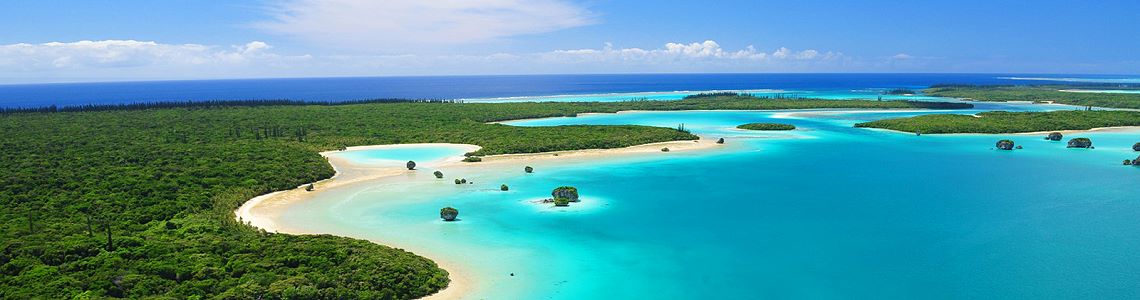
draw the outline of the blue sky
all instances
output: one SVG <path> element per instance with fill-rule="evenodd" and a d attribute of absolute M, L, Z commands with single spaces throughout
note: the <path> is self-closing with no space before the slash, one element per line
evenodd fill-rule
<path fill-rule="evenodd" d="M 574 73 L 731 72 L 979 72 L 1140 74 L 1140 1 L 777 1 L 453 0 L 127 1 L 60 1 L 8 1 L 0 6 L 0 83 L 270 77 Z"/>

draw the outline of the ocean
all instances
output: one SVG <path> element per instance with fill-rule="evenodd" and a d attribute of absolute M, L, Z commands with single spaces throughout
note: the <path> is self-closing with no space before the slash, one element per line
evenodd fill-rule
<path fill-rule="evenodd" d="M 0 85 L 0 107 L 31 107 L 171 101 L 248 100 L 281 99 L 311 101 L 340 101 L 385 98 L 433 99 L 506 100 L 538 96 L 724 90 L 752 90 L 769 89 L 793 91 L 820 91 L 839 92 L 897 88 L 919 88 L 941 83 L 978 84 L 1036 84 L 1074 81 L 1074 75 L 1011 74 L 626 74 L 622 75 L 540 75 L 492 76 L 375 77 L 168 81 Z M 1137 76 L 1096 75 L 1077 78 L 1085 81 L 1120 82 Z"/>

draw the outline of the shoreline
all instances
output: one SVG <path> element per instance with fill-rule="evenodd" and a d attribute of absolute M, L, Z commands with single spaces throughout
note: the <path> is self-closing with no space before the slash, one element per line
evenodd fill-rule
<path fill-rule="evenodd" d="M 234 211 L 235 219 L 240 222 L 268 232 L 299 235 L 316 233 L 298 228 L 292 228 L 279 221 L 280 216 L 293 205 L 305 202 L 317 196 L 323 191 L 367 181 L 374 181 L 414 172 L 401 166 L 372 166 L 354 163 L 335 154 L 343 152 L 334 150 L 321 152 L 335 171 L 334 176 L 314 183 L 315 191 L 305 191 L 305 184 L 289 190 L 278 191 L 255 197 L 247 201 Z M 720 146 L 710 137 L 701 136 L 699 140 L 671 141 L 637 145 L 623 148 L 570 150 L 538 153 L 507 154 L 484 156 L 482 162 L 468 163 L 462 161 L 462 156 L 445 158 L 419 164 L 419 167 L 481 168 L 515 163 L 596 159 L 646 155 L 650 153 L 668 153 L 707 150 Z M 463 265 L 450 260 L 446 255 L 439 255 L 429 250 L 404 244 L 393 244 L 386 241 L 368 240 L 374 243 L 395 248 L 402 248 L 433 261 L 439 267 L 448 272 L 450 282 L 445 288 L 420 299 L 458 299 L 468 294 L 478 280 Z M 468 152 L 479 150 L 481 146 L 464 144 L 425 143 L 421 144 L 401 144 L 349 147 L 344 151 L 353 151 L 425 146 L 454 147 Z M 669 152 L 660 151 L 664 147 L 670 148 Z"/>

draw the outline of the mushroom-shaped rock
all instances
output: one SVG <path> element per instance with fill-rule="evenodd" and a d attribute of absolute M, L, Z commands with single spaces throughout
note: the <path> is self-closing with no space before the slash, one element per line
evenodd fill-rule
<path fill-rule="evenodd" d="M 456 209 L 452 207 L 445 207 L 440 210 L 440 216 L 443 220 L 448 221 L 454 221 L 460 212 Z"/>
<path fill-rule="evenodd" d="M 664 152 L 669 152 L 670 150 L 669 148 L 665 147 L 666 148 L 662 148 L 661 151 Z"/>
<path fill-rule="evenodd" d="M 509 189 L 509 188 L 506 184 L 502 184 L 500 187 L 500 190 L 503 191 L 508 191 Z"/>
<path fill-rule="evenodd" d="M 1132 160 L 1126 159 L 1123 160 L 1123 165 L 1132 165 Z"/>
<path fill-rule="evenodd" d="M 438 170 L 433 172 L 434 176 L 438 179 L 441 179 L 445 176 L 444 175 L 440 170 L 439 172 Z"/>
<path fill-rule="evenodd" d="M 577 188 L 569 186 L 564 186 L 556 188 L 552 192 L 552 197 L 555 199 L 564 198 L 571 202 L 579 202 L 579 196 Z"/>
<path fill-rule="evenodd" d="M 723 144 L 725 143 L 725 139 L 723 138 L 719 138 L 716 143 L 719 144 Z"/>
<path fill-rule="evenodd" d="M 1055 141 L 1059 141 L 1063 139 L 1063 135 L 1059 132 L 1052 132 L 1047 135 L 1046 140 Z"/>
<path fill-rule="evenodd" d="M 410 170 L 414 170 L 416 166 L 416 163 L 413 161 L 408 161 L 406 164 L 407 169 Z"/>
<path fill-rule="evenodd" d="M 461 181 L 460 182 L 463 184 L 469 183 L 468 182 L 468 180 L 464 178 L 459 180 Z"/>
<path fill-rule="evenodd" d="M 552 201 L 554 202 L 555 206 L 564 207 L 569 206 L 570 200 L 566 198 L 556 198 Z"/>
<path fill-rule="evenodd" d="M 1093 146 L 1091 140 L 1087 138 L 1075 138 L 1071 140 L 1068 143 L 1067 147 L 1070 148 L 1090 148 Z"/>
<path fill-rule="evenodd" d="M 464 183 L 460 180 L 462 179 L 458 179 L 458 178 L 454 180 L 454 183 L 457 184 L 461 184 Z"/>
<path fill-rule="evenodd" d="M 1140 142 L 1137 143 L 1132 146 L 1132 149 L 1135 151 L 1140 151 Z"/>
<path fill-rule="evenodd" d="M 1001 150 L 1013 150 L 1015 146 L 1014 142 L 1012 140 L 1004 139 L 1006 140 L 1001 140 L 996 143 L 996 147 Z"/>
<path fill-rule="evenodd" d="M 533 173 L 534 169 L 534 168 L 530 166 L 526 166 L 524 169 L 525 172 L 528 173 Z"/>

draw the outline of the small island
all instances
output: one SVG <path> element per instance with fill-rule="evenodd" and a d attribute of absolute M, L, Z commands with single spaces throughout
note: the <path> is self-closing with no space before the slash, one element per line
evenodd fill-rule
<path fill-rule="evenodd" d="M 1052 132 L 1045 138 L 1046 140 L 1055 141 L 1059 141 L 1063 139 L 1063 135 L 1059 132 Z"/>
<path fill-rule="evenodd" d="M 456 208 L 450 207 L 445 207 L 440 209 L 440 217 L 445 221 L 452 222 L 450 221 L 455 221 L 459 213 L 459 212 Z"/>
<path fill-rule="evenodd" d="M 747 124 L 739 125 L 735 128 L 748 130 L 769 131 L 780 131 L 793 130 L 797 128 L 793 125 L 789 124 L 773 123 L 751 123 Z"/>
<path fill-rule="evenodd" d="M 1067 143 L 1067 148 L 1093 148 L 1092 141 L 1088 138 L 1075 138 L 1071 140 Z"/>
<path fill-rule="evenodd" d="M 1003 140 L 999 140 L 996 144 L 996 148 L 1000 150 L 1012 150 L 1015 148 L 1015 144 L 1012 140 L 1004 139 Z"/>
<path fill-rule="evenodd" d="M 1132 146 L 1132 148 L 1135 152 L 1136 151 L 1140 151 L 1140 142 L 1136 143 Z"/>
<path fill-rule="evenodd" d="M 885 91 L 884 94 L 891 95 L 914 95 L 918 93 L 910 89 L 902 88 L 895 88 L 897 89 L 893 89 Z"/>

